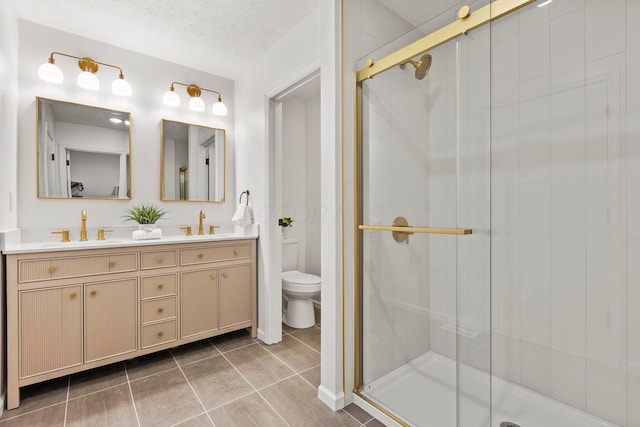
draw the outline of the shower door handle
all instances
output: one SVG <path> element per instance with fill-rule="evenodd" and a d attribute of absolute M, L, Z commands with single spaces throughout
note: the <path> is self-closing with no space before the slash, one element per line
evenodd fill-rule
<path fill-rule="evenodd" d="M 406 241 L 408 244 L 408 236 L 415 233 L 435 234 L 456 235 L 467 235 L 472 234 L 472 229 L 462 228 L 443 228 L 419 227 L 409 226 L 407 220 L 403 217 L 397 217 L 391 226 L 367 225 L 359 225 L 358 229 L 365 231 L 391 231 L 395 240 L 400 243 Z"/>

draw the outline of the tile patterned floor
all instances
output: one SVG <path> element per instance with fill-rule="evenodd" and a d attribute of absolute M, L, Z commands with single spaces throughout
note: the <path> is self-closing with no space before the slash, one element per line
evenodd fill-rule
<path fill-rule="evenodd" d="M 353 404 L 335 413 L 317 399 L 317 388 L 320 382 L 320 329 L 316 326 L 301 331 L 283 325 L 283 341 L 275 345 L 267 345 L 250 337 L 247 331 L 240 331 L 81 373 L 26 387 L 21 390 L 21 406 L 11 411 L 5 410 L 0 420 L 0 427 L 74 426 L 174 426 L 189 427 L 212 426 L 264 427 L 277 426 L 314 426 L 375 427 L 384 425 Z"/>

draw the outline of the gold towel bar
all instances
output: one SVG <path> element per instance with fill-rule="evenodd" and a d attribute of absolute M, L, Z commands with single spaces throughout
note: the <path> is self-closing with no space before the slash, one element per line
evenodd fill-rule
<path fill-rule="evenodd" d="M 412 234 L 413 233 L 441 234 L 454 235 L 465 235 L 472 234 L 472 229 L 456 228 L 427 228 L 423 227 L 401 226 L 387 226 L 365 225 L 359 225 L 359 230 L 372 231 L 386 231 L 406 233 Z"/>

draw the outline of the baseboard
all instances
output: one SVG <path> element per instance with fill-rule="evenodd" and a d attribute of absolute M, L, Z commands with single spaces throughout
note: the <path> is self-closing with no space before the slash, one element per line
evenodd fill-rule
<path fill-rule="evenodd" d="M 0 402 L 2 402 L 2 404 L 0 407 L 0 418 L 1 418 L 4 412 L 4 409 L 6 405 L 5 396 L 4 392 L 1 396 L 0 394 Z"/>
<path fill-rule="evenodd" d="M 321 385 L 320 385 L 318 389 L 318 397 L 320 400 L 334 411 L 337 411 L 345 407 L 345 400 L 343 391 L 336 395 L 332 393 L 327 389 Z"/>
<path fill-rule="evenodd" d="M 263 342 L 265 342 L 265 334 L 263 330 L 259 328 L 258 327 L 257 334 L 257 338 L 261 340 Z"/>
<path fill-rule="evenodd" d="M 367 412 L 381 422 L 386 426 L 391 427 L 402 427 L 402 425 L 397 422 L 360 397 L 354 393 L 353 396 L 353 403 L 359 407 Z"/>

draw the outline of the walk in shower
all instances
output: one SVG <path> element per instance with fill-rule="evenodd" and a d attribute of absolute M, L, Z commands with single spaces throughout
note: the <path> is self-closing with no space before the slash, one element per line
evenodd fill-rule
<path fill-rule="evenodd" d="M 480 0 L 463 7 L 464 2 L 419 28 L 424 34 L 399 50 L 382 49 L 364 58 L 356 72 L 355 235 L 356 271 L 356 394 L 402 424 L 431 427 L 572 427 L 611 426 L 640 427 L 640 24 L 639 0 L 495 0 Z"/>

